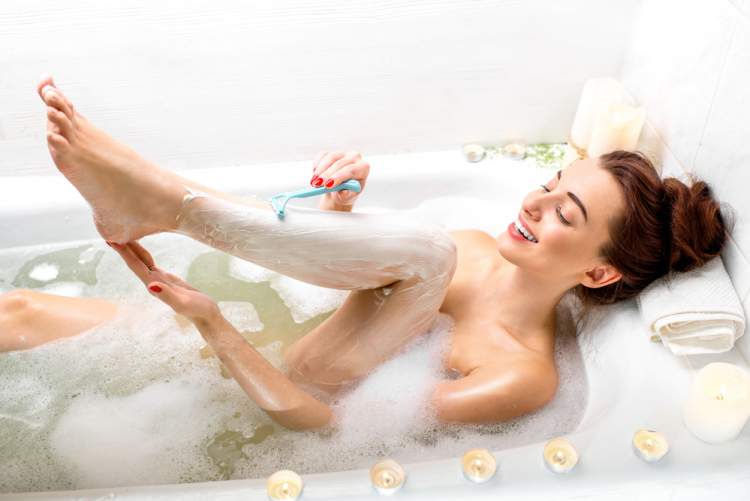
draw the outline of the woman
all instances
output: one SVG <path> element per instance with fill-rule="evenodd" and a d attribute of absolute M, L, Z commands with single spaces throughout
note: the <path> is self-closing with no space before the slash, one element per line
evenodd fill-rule
<path fill-rule="evenodd" d="M 639 154 L 621 151 L 572 163 L 525 197 L 517 219 L 495 238 L 481 231 L 443 232 L 439 227 L 415 223 L 397 214 L 349 214 L 354 198 L 345 206 L 326 199 L 319 210 L 294 209 L 282 223 L 265 203 L 225 195 L 158 168 L 90 124 L 48 78 L 39 83 L 38 92 L 48 107 L 48 145 L 56 166 L 91 204 L 97 229 L 155 296 L 192 321 L 247 394 L 278 423 L 297 430 L 329 425 L 333 414 L 327 404 L 303 389 L 308 384 L 332 394 L 358 380 L 431 326 L 439 311 L 452 315 L 455 323 L 450 352 L 444 363 L 462 377 L 438 383 L 430 399 L 441 421 L 475 423 L 502 421 L 537 410 L 553 398 L 558 382 L 554 359 L 556 304 L 571 289 L 586 304 L 607 304 L 631 297 L 669 270 L 686 271 L 719 254 L 728 235 L 719 207 L 706 184 L 699 181 L 688 187 L 672 177 L 662 181 L 649 161 Z M 353 291 L 334 314 L 283 353 L 290 374 L 280 372 L 255 351 L 221 315 L 214 301 L 176 276 L 159 269 L 148 252 L 136 242 L 139 237 L 163 231 L 180 232 L 223 251 L 293 277 L 321 286 Z M 366 182 L 368 168 L 359 155 L 328 154 L 318 160 L 311 184 L 333 186 L 350 177 Z"/>

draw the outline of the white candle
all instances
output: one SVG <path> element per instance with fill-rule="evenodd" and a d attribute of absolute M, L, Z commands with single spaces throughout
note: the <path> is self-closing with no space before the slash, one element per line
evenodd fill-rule
<path fill-rule="evenodd" d="M 652 430 L 641 429 L 635 432 L 632 441 L 633 449 L 637 456 L 647 462 L 655 462 L 660 460 L 668 451 L 669 447 L 665 437 L 662 434 Z"/>
<path fill-rule="evenodd" d="M 626 96 L 622 85 L 614 78 L 607 77 L 590 79 L 585 82 L 570 134 L 571 141 L 579 148 L 588 149 L 595 122 L 598 116 L 603 113 L 613 104 L 625 102 Z"/>
<path fill-rule="evenodd" d="M 491 479 L 495 474 L 497 467 L 495 457 L 486 449 L 471 449 L 464 454 L 462 458 L 462 467 L 464 475 L 467 479 L 477 483 L 482 483 Z"/>
<path fill-rule="evenodd" d="M 271 475 L 267 480 L 267 492 L 268 496 L 271 501 L 292 501 L 297 499 L 301 494 L 303 487 L 303 482 L 300 476 L 296 473 L 290 470 L 280 470 Z"/>
<path fill-rule="evenodd" d="M 732 440 L 740 434 L 750 414 L 750 373 L 732 364 L 721 362 L 715 362 L 706 365 L 697 373 L 683 410 L 683 422 L 695 436 L 708 443 L 719 443 Z"/>
<path fill-rule="evenodd" d="M 552 471 L 558 473 L 567 473 L 575 467 L 578 461 L 578 454 L 571 442 L 564 438 L 560 437 L 548 441 L 543 450 L 543 458 L 547 467 Z"/>
<path fill-rule="evenodd" d="M 486 151 L 484 147 L 480 145 L 476 144 L 468 144 L 463 147 L 463 152 L 466 159 L 470 162 L 478 162 L 482 160 L 486 155 Z"/>
<path fill-rule="evenodd" d="M 516 143 L 511 143 L 505 145 L 502 149 L 502 153 L 505 157 L 517 160 L 522 160 L 525 156 L 526 150 L 526 146 L 522 144 Z"/>
<path fill-rule="evenodd" d="M 561 167 L 563 169 L 581 157 L 576 149 L 571 146 L 570 144 L 566 144 L 562 161 L 561 162 Z"/>
<path fill-rule="evenodd" d="M 645 109 L 641 107 L 634 107 L 624 103 L 615 103 L 609 105 L 604 111 L 595 118 L 587 151 L 590 158 L 618 150 L 624 150 L 631 151 L 635 149 L 645 120 Z"/>
<path fill-rule="evenodd" d="M 372 485 L 380 494 L 387 495 L 391 495 L 398 491 L 404 483 L 406 478 L 405 472 L 402 466 L 393 460 L 389 459 L 384 459 L 373 466 L 370 471 L 370 476 Z"/>

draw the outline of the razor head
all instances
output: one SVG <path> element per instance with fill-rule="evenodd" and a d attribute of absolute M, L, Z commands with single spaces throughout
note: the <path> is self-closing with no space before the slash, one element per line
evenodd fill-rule
<path fill-rule="evenodd" d="M 272 207 L 274 211 L 280 219 L 283 219 L 285 215 L 285 207 L 290 198 L 284 194 L 279 194 L 271 197 L 270 202 Z"/>

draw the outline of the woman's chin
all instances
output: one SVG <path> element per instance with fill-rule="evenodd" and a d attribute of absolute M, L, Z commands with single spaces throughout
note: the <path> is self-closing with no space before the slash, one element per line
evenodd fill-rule
<path fill-rule="evenodd" d="M 508 236 L 503 234 L 501 234 L 496 237 L 497 249 L 500 255 L 506 260 L 511 262 L 515 262 L 518 257 L 519 251 L 516 247 L 516 243 Z"/>
<path fill-rule="evenodd" d="M 526 260 L 528 260 L 528 246 L 523 242 L 516 241 L 506 233 L 501 233 L 496 238 L 498 252 L 505 260 L 510 262 L 519 266 Z"/>

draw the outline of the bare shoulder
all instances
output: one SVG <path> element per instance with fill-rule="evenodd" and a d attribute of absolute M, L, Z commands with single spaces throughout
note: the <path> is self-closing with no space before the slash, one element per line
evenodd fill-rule
<path fill-rule="evenodd" d="M 502 363 L 494 362 L 481 367 L 487 374 L 492 374 L 499 379 L 514 382 L 511 386 L 514 390 L 521 392 L 531 390 L 545 401 L 549 400 L 555 395 L 559 382 L 558 372 L 554 360 L 538 352 L 531 351 L 523 353 L 518 353 L 511 355 L 505 354 Z"/>
<path fill-rule="evenodd" d="M 557 389 L 557 373 L 554 366 L 538 355 L 517 354 L 519 355 L 500 357 L 491 363 L 477 366 L 465 377 L 440 383 L 434 395 L 438 418 L 443 422 L 485 423 L 502 422 L 538 410 L 550 402 L 555 396 Z"/>
<path fill-rule="evenodd" d="M 457 245 L 459 253 L 473 253 L 475 252 L 484 253 L 489 246 L 494 245 L 495 238 L 483 231 L 474 229 L 468 229 L 466 230 L 456 230 L 449 233 Z"/>

